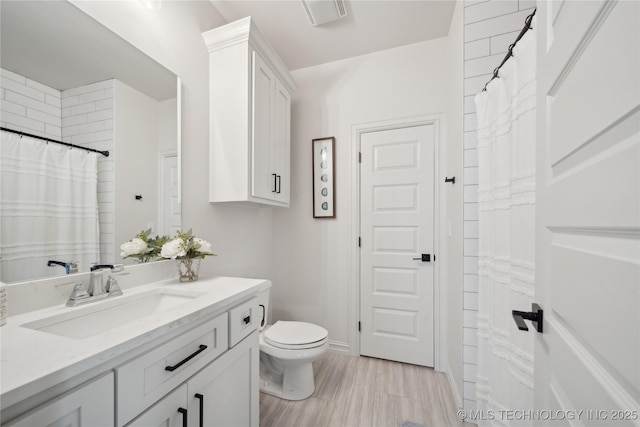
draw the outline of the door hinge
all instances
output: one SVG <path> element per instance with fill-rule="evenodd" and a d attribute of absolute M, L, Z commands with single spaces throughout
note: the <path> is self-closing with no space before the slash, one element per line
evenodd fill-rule
<path fill-rule="evenodd" d="M 358 237 L 358 247 L 361 247 L 361 237 Z"/>
<path fill-rule="evenodd" d="M 358 331 L 361 332 L 361 323 L 362 322 L 358 321 Z"/>
<path fill-rule="evenodd" d="M 362 161 L 362 154 L 360 151 L 358 154 L 358 162 L 361 163 Z"/>

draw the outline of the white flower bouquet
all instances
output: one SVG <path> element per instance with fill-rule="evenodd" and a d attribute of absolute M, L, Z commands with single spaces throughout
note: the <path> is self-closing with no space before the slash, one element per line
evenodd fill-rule
<path fill-rule="evenodd" d="M 169 236 L 161 236 L 151 237 L 151 229 L 142 230 L 142 231 L 129 241 L 123 243 L 120 247 L 122 259 L 131 258 L 135 258 L 137 262 L 142 263 L 148 262 L 154 260 L 160 256 L 161 249 L 165 242 L 169 240 Z"/>
<path fill-rule="evenodd" d="M 207 256 L 217 256 L 212 251 L 211 244 L 205 240 L 194 236 L 191 229 L 185 233 L 177 232 L 175 237 L 163 244 L 160 253 L 160 257 L 170 259 L 178 260 L 178 267 L 179 277 L 181 282 L 186 282 L 198 280 L 198 276 L 200 261 Z"/>

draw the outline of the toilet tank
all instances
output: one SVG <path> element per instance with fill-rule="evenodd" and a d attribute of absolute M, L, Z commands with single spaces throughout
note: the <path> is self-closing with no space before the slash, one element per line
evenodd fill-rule
<path fill-rule="evenodd" d="M 257 298 L 257 302 L 260 306 L 261 310 L 264 306 L 264 311 L 258 311 L 259 315 L 263 315 L 263 316 L 259 324 L 259 330 L 263 330 L 268 324 L 268 318 L 270 307 L 270 287 L 258 293 Z"/>

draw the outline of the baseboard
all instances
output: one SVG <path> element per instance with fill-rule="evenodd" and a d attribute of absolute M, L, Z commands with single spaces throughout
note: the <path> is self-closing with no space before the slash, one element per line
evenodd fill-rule
<path fill-rule="evenodd" d="M 345 353 L 350 354 L 349 344 L 344 342 L 334 341 L 329 340 L 329 349 L 335 351 L 337 351 Z"/>
<path fill-rule="evenodd" d="M 458 384 L 456 384 L 452 374 L 451 375 L 451 370 L 447 362 L 446 367 L 446 371 L 445 373 L 448 379 L 450 387 L 458 409 L 463 409 L 463 402 L 462 395 L 458 386 Z"/>

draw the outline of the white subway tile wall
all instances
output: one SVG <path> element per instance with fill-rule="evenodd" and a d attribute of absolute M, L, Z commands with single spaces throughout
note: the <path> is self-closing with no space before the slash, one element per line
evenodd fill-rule
<path fill-rule="evenodd" d="M 1 126 L 36 135 L 97 149 L 110 151 L 110 157 L 98 156 L 98 195 L 100 214 L 100 235 L 101 249 L 100 262 L 109 263 L 114 262 L 114 158 L 113 105 L 114 81 L 110 80 L 67 90 L 61 92 L 8 70 L 0 69 L 0 122 Z"/>
<path fill-rule="evenodd" d="M 113 121 L 114 115 L 114 80 L 109 80 L 62 91 L 61 101 L 62 109 L 62 140 L 68 142 L 96 149 L 110 151 L 110 157 L 100 156 L 98 162 L 98 189 L 100 240 L 100 260 L 95 260 L 104 263 L 113 263 L 115 247 L 114 226 L 115 217 L 114 208 L 114 185 L 115 181 L 114 168 L 115 149 Z"/>
<path fill-rule="evenodd" d="M 61 101 L 60 92 L 51 88 L 5 69 L 0 69 L 0 116 L 0 124 L 4 127 L 40 136 L 58 140 L 61 138 Z"/>
<path fill-rule="evenodd" d="M 482 90 L 496 68 L 524 25 L 525 18 L 534 10 L 535 0 L 499 0 L 477 1 L 465 0 L 464 21 L 464 52 L 465 58 L 464 73 L 464 245 L 463 348 L 463 394 L 464 410 L 469 411 L 476 409 L 477 326 L 478 282 L 478 222 L 477 199 L 478 171 L 477 166 L 476 112 L 473 97 Z"/>

